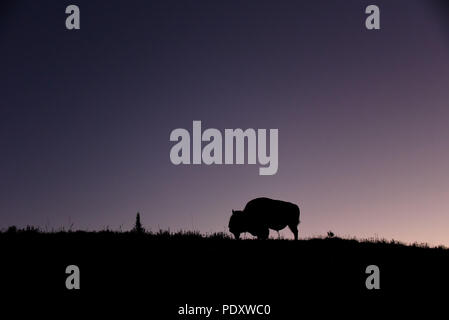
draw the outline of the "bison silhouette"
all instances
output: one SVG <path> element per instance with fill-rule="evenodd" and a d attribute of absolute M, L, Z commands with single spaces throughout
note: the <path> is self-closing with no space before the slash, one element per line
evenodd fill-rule
<path fill-rule="evenodd" d="M 241 233 L 248 232 L 260 239 L 267 239 L 269 235 L 269 229 L 278 231 L 288 226 L 293 233 L 296 241 L 298 238 L 298 228 L 300 213 L 299 207 L 295 204 L 288 202 L 266 198 L 256 198 L 247 203 L 243 211 L 233 210 L 228 226 L 230 232 L 234 235 L 236 239 L 239 239 Z"/>

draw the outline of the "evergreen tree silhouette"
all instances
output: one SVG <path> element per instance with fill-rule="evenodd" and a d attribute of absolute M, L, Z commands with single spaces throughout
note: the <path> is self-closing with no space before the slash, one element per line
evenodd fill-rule
<path fill-rule="evenodd" d="M 145 230 L 142 225 L 140 219 L 140 213 L 138 212 L 136 217 L 136 221 L 134 227 L 132 231 L 138 233 L 144 233 L 145 231 Z"/>

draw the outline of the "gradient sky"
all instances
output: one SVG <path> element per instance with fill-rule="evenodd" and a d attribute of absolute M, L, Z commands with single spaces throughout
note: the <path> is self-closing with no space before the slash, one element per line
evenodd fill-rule
<path fill-rule="evenodd" d="M 329 229 L 341 236 L 374 237 L 449 245 L 449 6 L 442 1 L 274 1 L 225 0 L 159 1 L 41 1 L 1 1 L 0 17 L 0 227 L 34 225 L 46 228 L 72 227 L 76 229 L 131 228 L 137 211 L 141 212 L 143 224 L 149 229 L 195 229 L 203 232 L 226 231 L 231 209 L 242 209 L 247 201 L 258 196 L 267 196 L 298 203 L 301 209 L 300 237 L 325 234 Z M 279 128 L 279 170 L 275 176 L 258 176 L 258 165 L 174 166 L 169 160 L 170 132 L 177 127 L 191 130 L 192 120 L 201 120 L 204 128 Z M 376 3 L 381 9 L 381 31 L 366 31 L 364 7 Z M 65 30 L 65 6 L 76 3 L 81 8 L 81 31 Z"/>

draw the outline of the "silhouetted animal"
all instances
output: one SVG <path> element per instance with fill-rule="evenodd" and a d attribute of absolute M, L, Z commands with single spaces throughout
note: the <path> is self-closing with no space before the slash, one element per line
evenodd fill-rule
<path fill-rule="evenodd" d="M 269 235 L 269 228 L 278 231 L 288 226 L 293 233 L 296 241 L 298 238 L 298 228 L 300 213 L 299 207 L 295 204 L 288 202 L 266 198 L 256 198 L 247 203 L 243 211 L 232 210 L 232 214 L 228 226 L 231 233 L 238 239 L 241 233 L 248 232 L 260 239 L 267 239 Z"/>

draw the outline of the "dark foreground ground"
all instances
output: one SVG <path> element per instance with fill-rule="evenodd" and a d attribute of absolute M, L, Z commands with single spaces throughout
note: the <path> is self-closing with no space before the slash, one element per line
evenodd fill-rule
<path fill-rule="evenodd" d="M 382 306 L 400 303 L 398 297 L 443 298 L 449 286 L 449 250 L 442 248 L 429 248 L 382 241 L 370 242 L 329 238 L 293 241 L 281 240 L 258 241 L 254 240 L 235 241 L 217 234 L 206 238 L 195 234 L 148 234 L 104 232 L 71 232 L 43 233 L 30 231 L 0 233 L 1 258 L 1 287 L 4 305 L 17 301 L 27 309 L 30 302 L 41 306 L 40 311 L 45 313 L 45 306 L 50 310 L 56 305 L 70 312 L 85 310 L 107 313 L 142 313 L 149 319 L 206 319 L 206 316 L 178 316 L 179 306 L 213 306 L 218 309 L 224 304 L 270 304 L 271 316 L 213 315 L 208 319 L 279 319 L 296 318 L 313 305 L 315 315 L 332 312 L 337 308 L 343 313 L 352 310 L 356 304 L 378 310 Z M 367 290 L 365 284 L 367 266 L 375 264 L 380 268 L 380 290 Z M 80 269 L 80 290 L 67 290 L 65 268 L 69 265 L 77 265 Z M 409 301 L 403 307 L 410 309 L 415 307 Z"/>

